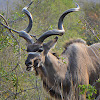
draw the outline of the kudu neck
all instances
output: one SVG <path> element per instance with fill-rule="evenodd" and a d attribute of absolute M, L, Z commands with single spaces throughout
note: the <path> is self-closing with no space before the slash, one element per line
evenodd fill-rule
<path fill-rule="evenodd" d="M 53 76 L 51 77 L 59 76 L 61 80 L 62 78 L 62 80 L 65 79 L 65 76 L 67 68 L 66 66 L 67 66 L 64 62 L 63 63 L 61 59 L 59 59 L 51 53 L 49 52 L 45 57 L 45 59 L 44 64 L 48 73 L 52 72 L 51 73 L 50 75 Z M 54 76 L 51 75 L 56 75 Z"/>

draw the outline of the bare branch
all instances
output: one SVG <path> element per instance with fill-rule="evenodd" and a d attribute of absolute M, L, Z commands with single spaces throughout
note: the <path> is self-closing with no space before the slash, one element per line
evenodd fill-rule
<path fill-rule="evenodd" d="M 86 20 L 86 19 L 82 17 L 82 18 L 86 23 L 86 24 L 89 28 L 93 35 L 100 41 L 100 37 L 99 39 L 98 37 L 93 29 Z"/>

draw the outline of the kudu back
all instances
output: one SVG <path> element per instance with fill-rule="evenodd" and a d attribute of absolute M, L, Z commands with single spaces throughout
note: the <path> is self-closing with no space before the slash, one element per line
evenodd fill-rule
<path fill-rule="evenodd" d="M 66 11 L 60 16 L 58 23 L 58 29 L 51 30 L 47 31 L 43 34 L 34 42 L 33 38 L 28 34 L 30 31 L 32 27 L 32 22 L 33 22 L 31 13 L 26 9 L 33 3 L 31 1 L 31 3 L 24 7 L 22 11 L 28 16 L 29 20 L 29 24 L 27 28 L 22 31 L 17 31 L 9 27 L 5 18 L 2 16 L 6 23 L 6 25 L 0 22 L 0 24 L 7 28 L 8 29 L 13 31 L 19 34 L 19 36 L 25 39 L 28 43 L 27 49 L 28 55 L 26 62 L 25 60 L 25 65 L 27 66 L 26 70 L 28 71 L 32 71 L 34 69 L 36 73 L 36 75 L 40 75 L 41 78 L 43 82 L 43 86 L 49 94 L 53 97 L 58 100 L 86 100 L 86 93 L 82 95 L 80 95 L 80 89 L 77 87 L 80 85 L 88 85 L 90 84 L 95 86 L 97 90 L 97 94 L 95 95 L 94 93 L 93 97 L 95 98 L 99 98 L 100 85 L 98 82 L 96 85 L 96 80 L 99 79 L 100 73 L 100 43 L 96 43 L 92 45 L 88 46 L 84 40 L 80 39 L 72 40 L 65 44 L 64 49 L 64 50 L 59 58 L 50 52 L 50 50 L 57 42 L 58 38 L 57 36 L 52 40 L 46 43 L 43 43 L 45 39 L 49 37 L 49 36 L 56 35 L 62 36 L 65 32 L 63 25 L 63 20 L 66 15 L 72 12 L 75 12 L 80 10 L 79 6 L 77 3 L 77 8 L 73 8 Z"/>

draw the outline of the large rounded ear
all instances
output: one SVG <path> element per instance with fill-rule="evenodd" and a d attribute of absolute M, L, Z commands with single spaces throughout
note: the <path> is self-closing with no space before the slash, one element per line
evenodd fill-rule
<path fill-rule="evenodd" d="M 50 49 L 53 48 L 53 47 L 56 43 L 58 39 L 58 37 L 55 37 L 54 40 L 50 40 L 49 42 L 43 44 L 44 55 L 47 55 Z"/>

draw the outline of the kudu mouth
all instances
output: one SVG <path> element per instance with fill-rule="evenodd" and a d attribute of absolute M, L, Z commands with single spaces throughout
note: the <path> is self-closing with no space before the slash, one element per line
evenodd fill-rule
<path fill-rule="evenodd" d="M 39 69 L 40 64 L 40 60 L 37 56 L 36 58 L 34 58 L 31 60 L 26 60 L 25 65 L 27 66 L 26 70 L 28 71 L 32 71 L 37 69 L 38 67 Z"/>
<path fill-rule="evenodd" d="M 34 60 L 34 64 L 32 65 L 28 65 L 26 69 L 28 71 L 33 71 L 34 70 L 36 75 L 39 75 L 38 70 L 38 69 L 40 66 L 39 60 L 37 59 L 38 60 Z"/>
<path fill-rule="evenodd" d="M 29 71 L 33 71 L 33 66 L 31 65 L 29 66 L 27 66 L 26 70 Z"/>
<path fill-rule="evenodd" d="M 26 70 L 28 71 L 32 71 L 39 67 L 39 63 L 36 59 L 34 62 L 34 64 L 29 65 L 25 65 L 27 66 Z"/>

